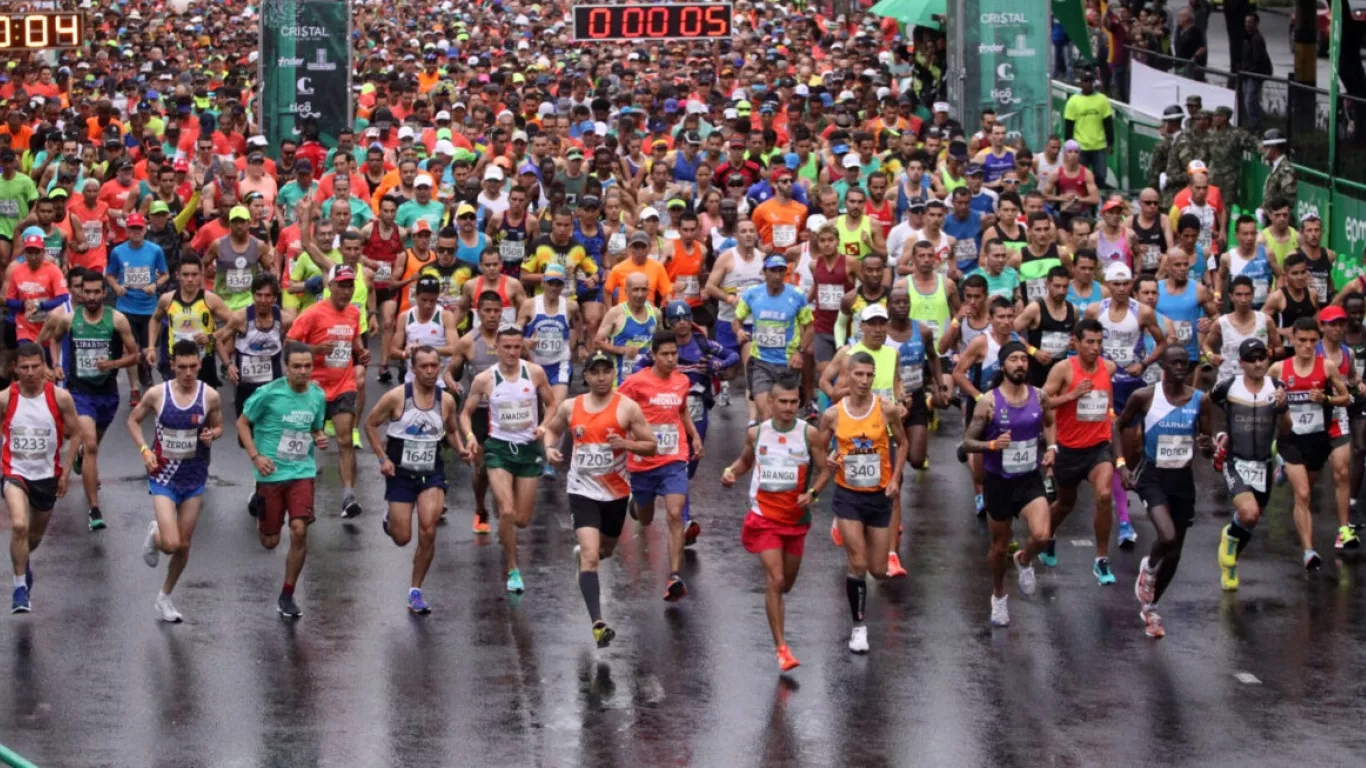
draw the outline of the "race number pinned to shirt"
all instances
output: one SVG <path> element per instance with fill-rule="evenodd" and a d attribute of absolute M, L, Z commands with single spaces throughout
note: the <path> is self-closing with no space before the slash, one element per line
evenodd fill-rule
<path fill-rule="evenodd" d="M 662 425 L 650 425 L 657 444 L 657 455 L 677 455 L 679 451 L 680 435 L 678 424 L 666 424 Z"/>
<path fill-rule="evenodd" d="M 1080 398 L 1077 402 L 1076 416 L 1079 421 L 1094 422 L 1104 421 L 1107 416 L 1109 407 L 1108 392 L 1099 390 L 1093 390 Z"/>
<path fill-rule="evenodd" d="M 1038 440 L 1021 440 L 1010 442 L 1002 452 L 1002 467 L 1005 472 L 1014 475 L 1024 474 L 1034 471 L 1038 465 Z"/>
<path fill-rule="evenodd" d="M 309 434 L 301 430 L 283 429 L 280 435 L 276 450 L 276 459 L 283 461 L 304 461 L 308 456 L 311 439 Z"/>
<path fill-rule="evenodd" d="M 161 443 L 163 457 L 170 460 L 187 460 L 195 457 L 197 451 L 199 436 L 198 429 L 172 429 L 162 428 Z"/>
<path fill-rule="evenodd" d="M 847 454 L 843 459 L 845 481 L 851 488 L 878 488 L 881 483 L 881 456 L 877 454 Z"/>

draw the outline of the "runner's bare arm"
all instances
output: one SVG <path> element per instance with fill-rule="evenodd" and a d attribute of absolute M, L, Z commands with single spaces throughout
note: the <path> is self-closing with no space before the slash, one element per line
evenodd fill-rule
<path fill-rule="evenodd" d="M 143 447 L 147 446 L 141 426 L 141 422 L 150 414 L 160 409 L 162 394 L 165 388 L 165 383 L 152 386 L 143 395 L 138 404 L 131 409 L 125 421 L 125 425 L 132 441 L 135 446 Z"/>
<path fill-rule="evenodd" d="M 969 379 L 967 373 L 985 354 L 987 336 L 984 334 L 973 339 L 960 355 L 952 375 L 953 382 L 958 388 L 976 399 L 980 397 L 982 393 L 972 383 Z"/>
<path fill-rule="evenodd" d="M 909 454 L 909 443 L 901 416 L 897 411 L 897 406 L 890 406 L 892 412 L 888 413 L 888 407 L 884 401 L 878 400 L 876 405 L 883 411 L 884 419 L 891 427 L 892 434 L 897 446 L 891 469 L 891 477 L 886 490 L 886 495 L 893 498 L 898 497 L 901 484 L 901 480 Z"/>
<path fill-rule="evenodd" d="M 54 399 L 61 414 L 66 437 L 62 460 L 64 467 L 74 467 L 74 461 L 78 447 L 83 443 L 83 430 L 71 394 L 64 389 L 54 387 Z M 63 497 L 72 472 L 66 470 L 58 477 L 58 497 Z"/>
<path fill-rule="evenodd" d="M 754 445 L 757 439 L 758 426 L 751 426 L 746 431 L 743 447 L 739 456 L 729 465 L 723 469 L 721 477 L 723 486 L 729 488 L 735 486 L 737 479 L 750 471 L 754 462 Z M 814 446 L 814 442 L 809 444 Z"/>
<path fill-rule="evenodd" d="M 383 394 L 365 419 L 364 430 L 368 441 L 379 460 L 381 466 L 389 460 L 386 451 L 386 442 L 380 432 L 380 428 L 389 423 L 397 414 L 401 415 L 401 411 L 395 411 L 402 408 L 402 399 L 405 394 L 406 387 L 394 387 Z"/>
<path fill-rule="evenodd" d="M 1081 387 L 1066 394 L 1062 394 L 1071 386 L 1071 365 L 1057 365 L 1050 370 L 1044 385 L 1043 391 L 1049 399 L 1052 407 L 1056 409 L 1085 395 Z"/>
<path fill-rule="evenodd" d="M 216 389 L 206 386 L 205 391 L 206 426 L 200 431 L 200 439 L 206 442 L 211 442 L 222 436 L 223 432 L 221 401 L 221 395 Z"/>
<path fill-rule="evenodd" d="M 971 453 L 984 453 L 999 450 L 996 440 L 986 441 L 982 439 L 991 417 L 994 401 L 984 406 L 975 408 L 971 420 L 965 430 L 963 441 L 964 451 Z"/>
<path fill-rule="evenodd" d="M 567 427 L 574 403 L 574 398 L 567 398 L 554 409 L 553 415 L 542 424 L 543 431 L 542 439 L 546 460 L 552 463 L 560 463 L 563 459 L 562 452 L 558 449 L 563 431 Z"/>
<path fill-rule="evenodd" d="M 628 398 L 621 398 L 619 407 L 622 411 L 627 428 L 633 439 L 631 444 L 625 449 L 640 456 L 652 456 L 657 454 L 657 441 L 651 428 L 639 405 L 634 401 Z"/>
<path fill-rule="evenodd" d="M 848 383 L 839 383 L 846 381 L 845 370 L 848 357 L 847 347 L 838 350 L 830 362 L 825 366 L 818 384 L 819 388 L 833 401 L 839 400 L 848 394 L 849 388 Z"/>
<path fill-rule="evenodd" d="M 114 360 L 113 368 L 126 368 L 136 365 L 139 355 L 139 351 L 128 319 L 123 313 L 114 311 L 114 322 L 115 330 L 123 346 L 124 355 Z"/>

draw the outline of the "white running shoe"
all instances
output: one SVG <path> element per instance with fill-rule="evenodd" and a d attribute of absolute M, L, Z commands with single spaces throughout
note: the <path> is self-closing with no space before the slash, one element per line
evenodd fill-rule
<path fill-rule="evenodd" d="M 869 645 L 867 637 L 867 626 L 859 625 L 853 628 L 848 644 L 849 651 L 856 654 L 866 654 L 869 650 Z"/>
<path fill-rule="evenodd" d="M 1022 566 L 1020 560 L 1021 551 L 1017 551 L 1013 557 L 1014 563 L 1018 570 L 1018 582 L 1021 592 L 1025 595 L 1033 595 L 1036 590 L 1036 580 L 1034 566 Z"/>
<path fill-rule="evenodd" d="M 1002 596 L 999 598 L 992 594 L 991 603 L 991 624 L 995 627 L 1004 627 L 1008 626 L 1010 620 L 1008 610 L 1008 596 Z"/>
<path fill-rule="evenodd" d="M 142 555 L 145 563 L 150 567 L 156 567 L 159 561 L 159 557 L 160 553 L 156 546 L 155 538 L 158 531 L 158 523 L 154 520 L 150 523 L 147 535 L 144 542 Z"/>
<path fill-rule="evenodd" d="M 183 620 L 183 616 L 176 608 L 168 595 L 163 594 L 159 594 L 155 603 L 155 607 L 162 621 L 169 623 L 181 623 Z"/>

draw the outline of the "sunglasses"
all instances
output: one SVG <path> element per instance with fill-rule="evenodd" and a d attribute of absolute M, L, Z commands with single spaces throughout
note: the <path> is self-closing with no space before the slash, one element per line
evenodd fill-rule
<path fill-rule="evenodd" d="M 1147 206 L 1154 206 L 1158 205 L 1159 201 L 1155 200 L 1140 200 L 1140 204 Z"/>
<path fill-rule="evenodd" d="M 474 214 L 465 214 L 458 216 L 458 220 L 474 220 L 478 217 Z"/>
<path fill-rule="evenodd" d="M 436 252 L 440 254 L 454 254 L 458 250 L 454 247 L 443 247 L 439 246 L 435 248 Z"/>

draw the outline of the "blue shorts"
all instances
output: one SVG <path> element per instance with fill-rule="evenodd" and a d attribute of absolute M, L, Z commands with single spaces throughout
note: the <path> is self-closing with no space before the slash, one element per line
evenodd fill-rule
<path fill-rule="evenodd" d="M 1123 374 L 1112 379 L 1113 401 L 1113 409 L 1116 414 L 1121 413 L 1131 394 L 1147 385 L 1141 378 L 1134 378 Z"/>
<path fill-rule="evenodd" d="M 110 425 L 114 419 L 120 404 L 120 397 L 118 393 L 100 394 L 85 393 L 77 391 L 70 391 L 78 415 L 91 418 L 95 421 L 97 428 L 102 431 Z"/>
<path fill-rule="evenodd" d="M 589 289 L 581 285 L 577 286 L 576 295 L 576 300 L 580 303 L 595 302 L 600 303 L 604 302 L 604 293 L 601 281 L 596 288 Z"/>
<path fill-rule="evenodd" d="M 393 503 L 414 504 L 423 491 L 433 488 L 439 488 L 444 491 L 447 487 L 444 471 L 438 465 L 438 471 L 425 475 L 417 475 L 401 471 L 396 472 L 394 476 L 385 478 L 385 501 Z"/>
<path fill-rule="evenodd" d="M 678 495 L 687 495 L 689 484 L 686 462 L 677 461 L 643 472 L 633 472 L 630 476 L 631 490 L 635 501 L 643 506 L 651 506 L 657 496 Z"/>
<path fill-rule="evenodd" d="M 203 494 L 206 486 L 202 485 L 192 489 L 185 490 L 168 487 L 149 479 L 148 486 L 150 495 L 167 497 L 171 499 L 175 505 L 179 506 L 189 500 Z"/>
<path fill-rule="evenodd" d="M 571 362 L 565 360 L 564 362 L 546 365 L 542 366 L 547 378 L 548 382 L 551 386 L 560 385 L 568 386 L 570 383 Z"/>
<path fill-rule="evenodd" d="M 695 427 L 701 440 L 705 441 L 709 421 L 705 414 L 702 419 L 694 422 Z M 693 478 L 700 462 L 690 450 L 690 460 L 688 464 L 688 479 Z"/>
<path fill-rule="evenodd" d="M 718 319 L 714 326 L 715 334 L 714 340 L 723 347 L 731 351 L 739 353 L 740 349 L 740 344 L 734 333 L 732 325 L 729 321 L 723 321 Z M 753 324 L 745 324 L 743 327 L 746 332 L 752 334 L 753 330 Z"/>

